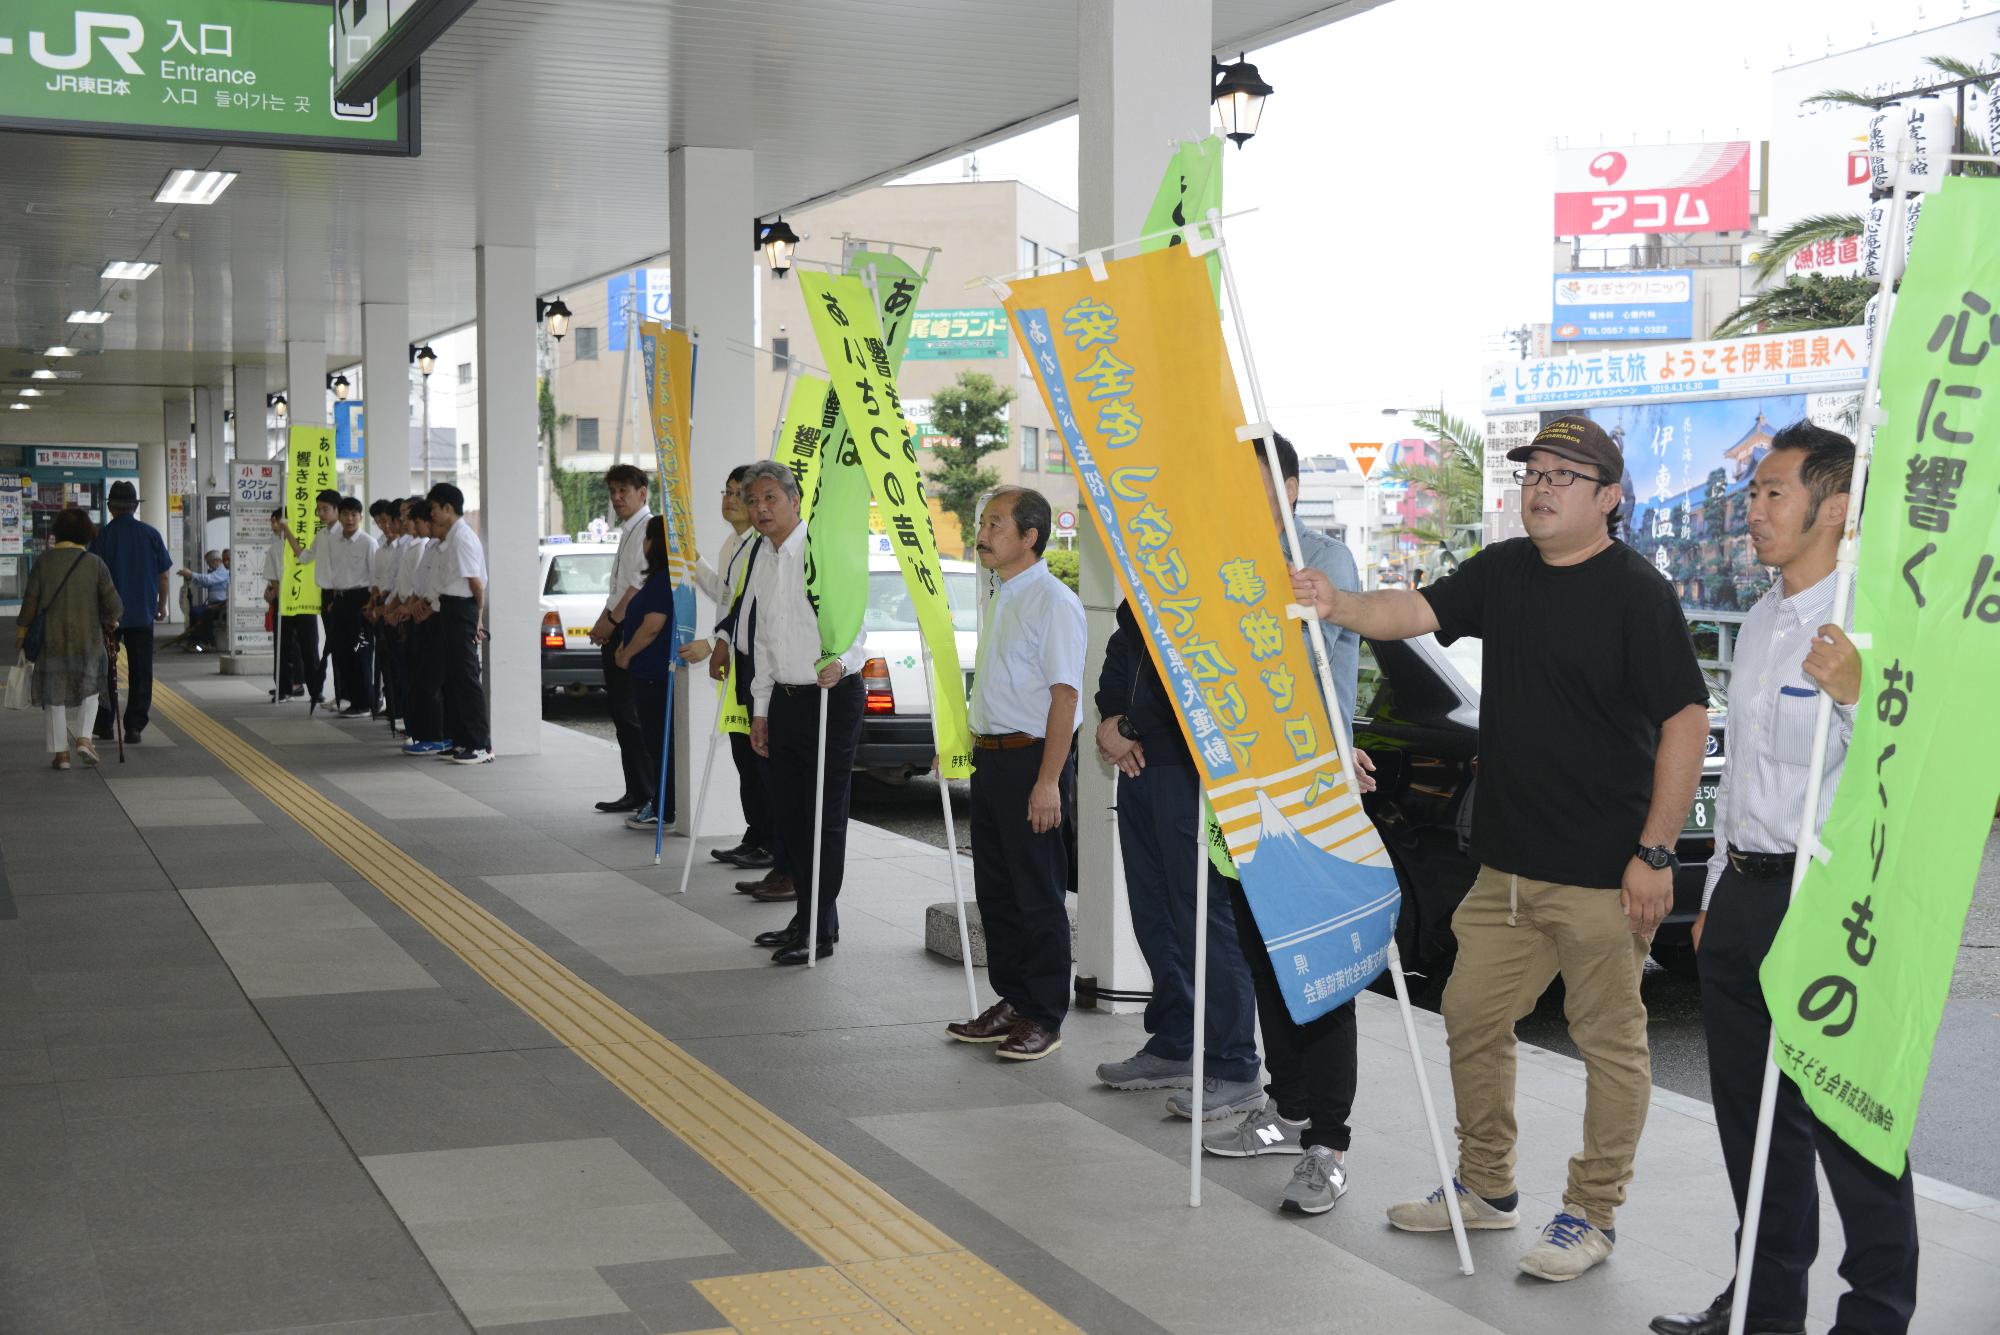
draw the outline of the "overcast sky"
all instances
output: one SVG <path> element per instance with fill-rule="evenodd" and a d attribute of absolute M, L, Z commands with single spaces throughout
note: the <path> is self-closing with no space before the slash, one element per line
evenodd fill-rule
<path fill-rule="evenodd" d="M 1258 210 L 1232 226 L 1232 250 L 1271 416 L 1308 454 L 1340 452 L 1347 441 L 1392 438 L 1399 433 L 1379 408 L 1445 403 L 1458 416 L 1473 413 L 1494 335 L 1550 316 L 1551 151 L 1559 138 L 1572 147 L 1767 137 L 1773 109 L 1769 72 L 1834 52 L 2000 10 L 2000 2 L 1914 4 L 1905 0 L 1815 0 L 1809 7 L 1734 0 L 1683 0 L 1669 7 L 1624 0 L 1585 6 L 1548 0 L 1393 0 L 1377 9 L 1249 55 L 1274 89 L 1260 133 L 1244 150 L 1226 149 L 1225 208 Z M 1075 118 L 979 151 L 981 176 L 1018 178 L 1073 206 L 1077 200 Z M 962 167 L 953 161 L 912 179 L 958 179 Z"/>

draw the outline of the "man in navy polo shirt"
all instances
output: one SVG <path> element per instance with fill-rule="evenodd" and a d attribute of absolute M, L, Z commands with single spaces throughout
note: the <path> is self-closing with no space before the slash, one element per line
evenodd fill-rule
<path fill-rule="evenodd" d="M 128 480 L 111 483 L 106 504 L 113 517 L 95 538 L 90 550 L 108 565 L 123 608 L 117 637 L 126 650 L 128 676 L 123 723 L 125 744 L 137 744 L 149 720 L 153 688 L 154 624 L 165 617 L 168 604 L 168 575 L 174 565 L 160 532 L 135 517 L 139 499 L 135 485 Z M 100 740 L 111 740 L 116 722 L 107 706 L 107 697 L 100 695 L 93 731 Z"/>

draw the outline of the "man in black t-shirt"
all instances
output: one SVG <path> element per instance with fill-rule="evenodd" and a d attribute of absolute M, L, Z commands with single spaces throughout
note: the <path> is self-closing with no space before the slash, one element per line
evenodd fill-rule
<path fill-rule="evenodd" d="M 1495 544 L 1422 591 L 1337 592 L 1315 571 L 1294 571 L 1295 594 L 1328 618 L 1373 639 L 1480 637 L 1483 653 L 1478 786 L 1471 849 L 1482 870 L 1452 919 L 1459 955 L 1443 1000 L 1461 1144 L 1457 1196 L 1468 1228 L 1509 1228 L 1517 1224 L 1514 1026 L 1560 971 L 1572 1036 L 1588 1067 L 1583 1150 L 1571 1159 L 1563 1207 L 1519 1264 L 1524 1272 L 1546 1280 L 1572 1280 L 1608 1256 L 1650 1098 L 1650 1063 L 1640 980 L 1651 935 L 1671 905 L 1674 845 L 1691 803 L 1707 736 L 1707 690 L 1675 595 L 1663 576 L 1615 536 L 1622 496 L 1623 453 L 1595 422 L 1561 417 L 1508 457 L 1519 462 L 1528 537 Z M 1407 1231 L 1445 1231 L 1451 1224 L 1441 1188 L 1426 1199 L 1391 1207 L 1390 1223 Z"/>

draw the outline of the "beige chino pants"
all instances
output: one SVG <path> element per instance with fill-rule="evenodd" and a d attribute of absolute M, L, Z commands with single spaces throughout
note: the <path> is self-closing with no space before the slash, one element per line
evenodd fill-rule
<path fill-rule="evenodd" d="M 1639 987 L 1650 939 L 1631 932 L 1617 891 L 1537 881 L 1483 867 L 1452 919 L 1459 952 L 1443 1001 L 1456 1106 L 1461 1182 L 1482 1197 L 1501 1198 L 1514 1191 L 1517 1137 L 1515 1023 L 1527 1015 L 1558 971 L 1565 981 L 1568 1029 L 1588 1068 L 1583 1148 L 1570 1161 L 1564 1208 L 1600 1229 L 1611 1228 L 1632 1175 L 1634 1154 L 1647 1116 L 1651 1089 L 1647 1018 Z"/>

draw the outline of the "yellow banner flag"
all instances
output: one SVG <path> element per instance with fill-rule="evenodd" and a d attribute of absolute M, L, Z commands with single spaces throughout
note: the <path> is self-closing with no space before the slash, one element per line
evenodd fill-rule
<path fill-rule="evenodd" d="M 686 331 L 647 321 L 639 326 L 656 454 L 656 475 L 661 493 L 660 512 L 665 516 L 670 548 L 669 577 L 676 590 L 687 585 L 698 558 L 691 498 L 691 449 L 694 349 Z"/>
<path fill-rule="evenodd" d="M 874 302 L 862 278 L 802 271 L 798 274 L 822 356 L 834 373 L 840 411 L 881 510 L 932 661 L 931 697 L 943 776 L 962 779 L 971 773 L 971 744 L 962 667 L 958 658 L 953 615 L 945 594 L 940 557 L 918 466 L 918 456 L 895 384 L 895 371 Z"/>
<path fill-rule="evenodd" d="M 310 547 L 319 532 L 315 498 L 319 490 L 335 488 L 337 474 L 335 434 L 330 426 L 295 425 L 290 430 L 287 456 L 284 509 L 287 523 L 303 547 Z M 298 561 L 287 544 L 283 544 L 280 606 L 282 615 L 317 615 L 322 609 L 322 591 L 316 586 L 313 563 Z"/>

